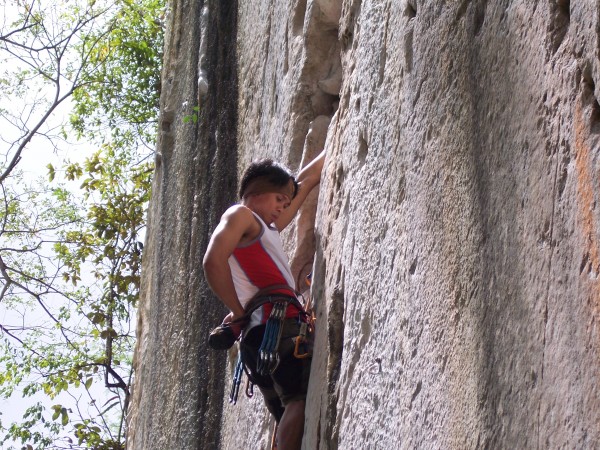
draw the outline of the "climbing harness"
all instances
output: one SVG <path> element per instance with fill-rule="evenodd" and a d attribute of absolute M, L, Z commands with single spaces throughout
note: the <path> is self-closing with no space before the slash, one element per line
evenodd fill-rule
<path fill-rule="evenodd" d="M 249 323 L 254 312 L 264 305 L 271 304 L 272 308 L 264 323 L 265 327 L 261 344 L 258 350 L 258 359 L 256 365 L 256 374 L 263 376 L 271 375 L 276 370 L 280 363 L 279 346 L 283 336 L 287 309 L 290 304 L 295 305 L 298 310 L 301 322 L 298 336 L 292 337 L 294 344 L 294 356 L 299 359 L 304 359 L 312 356 L 309 350 L 308 335 L 314 331 L 315 316 L 312 309 L 312 302 L 310 296 L 301 304 L 296 297 L 283 294 L 273 294 L 274 290 L 291 289 L 286 285 L 275 285 L 259 291 L 248 304 L 244 318 Z M 235 366 L 229 399 L 230 403 L 236 405 L 243 375 L 246 371 L 247 377 L 245 393 L 248 398 L 252 398 L 254 394 L 254 386 L 253 377 L 243 362 L 241 348 Z M 307 286 L 311 286 L 309 274 L 306 280 Z M 275 442 L 276 428 L 273 432 L 273 446 Z"/>

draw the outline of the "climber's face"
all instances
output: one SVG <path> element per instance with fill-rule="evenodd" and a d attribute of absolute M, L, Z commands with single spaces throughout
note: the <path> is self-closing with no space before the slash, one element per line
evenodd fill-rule
<path fill-rule="evenodd" d="M 261 194 L 249 195 L 245 201 L 246 206 L 248 207 L 261 217 L 261 218 L 266 224 L 270 224 L 276 221 L 279 217 L 282 211 L 288 207 L 289 207 L 291 200 L 287 195 L 280 193 L 265 193 Z"/>

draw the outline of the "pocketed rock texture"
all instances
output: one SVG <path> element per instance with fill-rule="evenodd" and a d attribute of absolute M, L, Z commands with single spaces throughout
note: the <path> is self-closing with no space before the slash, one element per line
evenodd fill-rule
<path fill-rule="evenodd" d="M 600 337 L 598 326 L 600 311 L 600 5 L 597 1 L 405 0 L 267 0 L 236 5 L 236 51 L 234 63 L 237 76 L 237 171 L 255 157 L 274 157 L 296 168 L 325 146 L 328 154 L 321 187 L 285 239 L 299 281 L 312 265 L 317 327 L 303 447 L 307 449 L 418 448 L 446 449 L 511 448 L 600 448 Z M 230 386 L 234 354 L 223 371 L 223 355 L 207 352 L 203 334 L 223 311 L 208 293 L 197 263 L 225 200 L 203 187 L 190 190 L 163 168 L 157 172 L 147 246 L 133 404 L 129 440 L 147 444 L 130 448 L 214 448 L 201 439 L 219 425 L 218 449 L 268 448 L 272 426 L 259 395 L 230 406 L 224 397 Z M 169 138 L 183 147 L 171 156 L 200 187 L 223 179 L 207 169 L 207 161 L 217 162 L 222 153 L 191 143 L 215 136 L 199 126 L 196 135 L 176 134 Z M 174 26 L 168 39 L 179 51 L 164 74 L 180 83 L 198 78 L 198 41 L 180 39 Z M 163 80 L 163 118 L 169 108 L 181 118 L 183 93 L 176 89 L 165 92 Z M 236 175 L 229 173 L 219 192 L 233 200 Z M 228 105 L 214 80 L 208 80 L 207 96 Z M 149 435 L 169 435 L 164 442 L 190 442 L 183 445 L 154 445 Z M 187 15 L 185 33 L 200 35 L 200 24 Z M 207 59 L 207 71 L 226 81 L 227 66 L 216 69 Z M 210 219 L 201 227 L 199 218 L 210 204 Z M 216 119 L 207 113 L 197 122 L 201 125 Z M 155 406 L 164 400 L 167 413 Z M 191 250 L 179 242 L 193 243 Z"/>

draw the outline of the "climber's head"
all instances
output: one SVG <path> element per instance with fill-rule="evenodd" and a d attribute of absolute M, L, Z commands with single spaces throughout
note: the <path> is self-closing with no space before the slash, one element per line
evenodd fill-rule
<path fill-rule="evenodd" d="M 248 199 L 248 197 L 268 193 L 276 193 L 287 196 L 288 200 L 291 201 L 297 193 L 298 185 L 294 177 L 286 167 L 270 159 L 265 159 L 253 162 L 248 166 L 241 179 L 239 194 L 243 201 Z"/>

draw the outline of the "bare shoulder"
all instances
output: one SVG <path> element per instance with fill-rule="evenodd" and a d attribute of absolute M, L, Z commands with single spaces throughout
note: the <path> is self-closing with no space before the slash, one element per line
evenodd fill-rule
<path fill-rule="evenodd" d="M 254 215 L 250 209 L 243 205 L 234 205 L 226 210 L 222 217 L 218 228 L 231 233 L 239 238 L 241 243 L 242 242 L 253 239 L 260 233 L 261 229 Z"/>
<path fill-rule="evenodd" d="M 231 222 L 250 222 L 254 220 L 254 215 L 250 209 L 243 205 L 238 204 L 230 207 L 226 210 L 221 219 L 222 221 Z"/>

